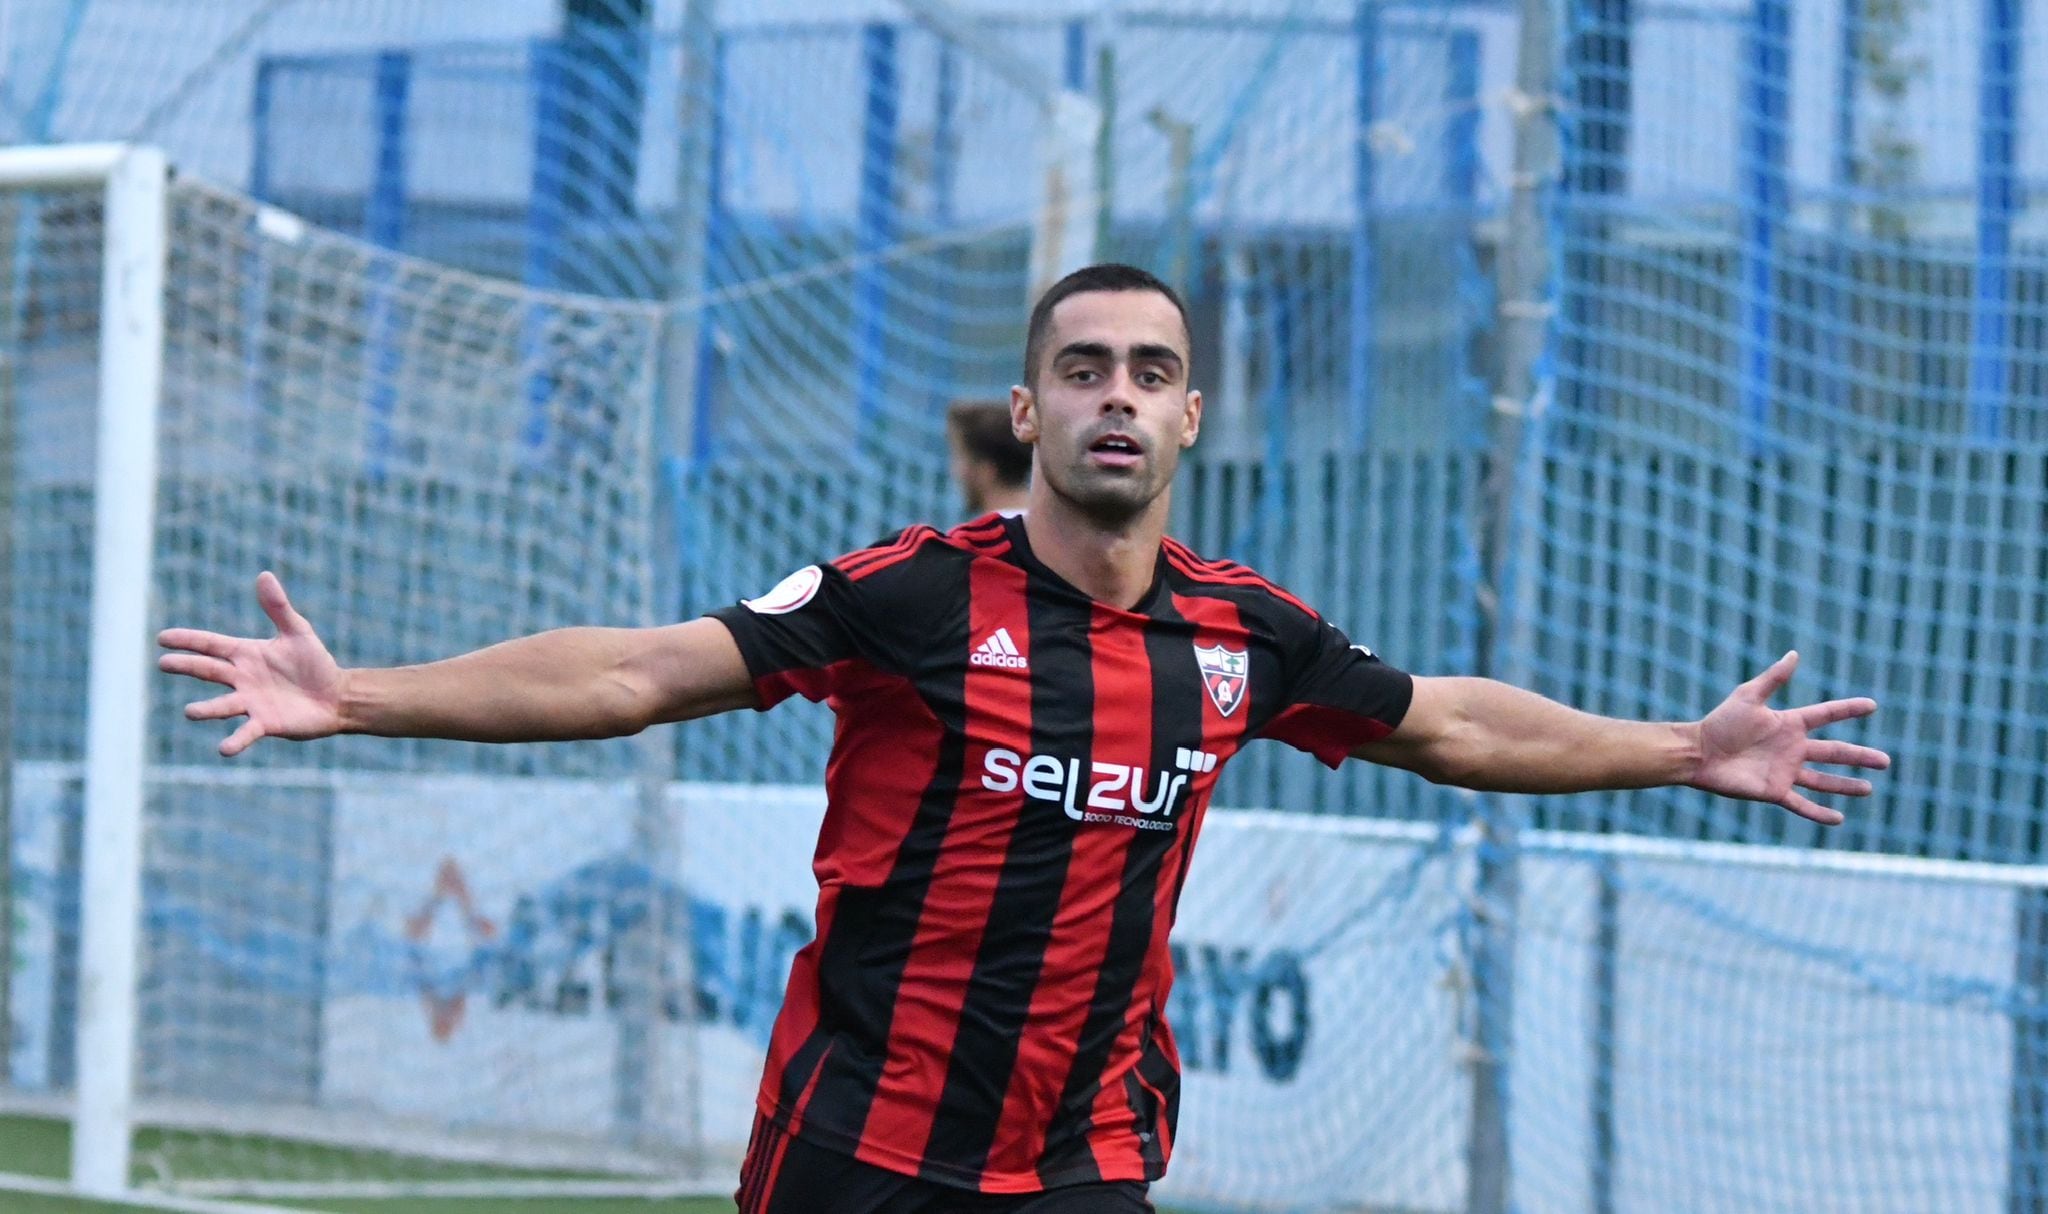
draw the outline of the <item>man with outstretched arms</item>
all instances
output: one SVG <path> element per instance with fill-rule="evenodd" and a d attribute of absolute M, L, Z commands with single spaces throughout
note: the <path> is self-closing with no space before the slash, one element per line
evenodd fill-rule
<path fill-rule="evenodd" d="M 1801 791 L 1867 796 L 1868 782 L 1811 766 L 1887 767 L 1886 754 L 1810 732 L 1875 710 L 1867 698 L 1778 711 L 1766 705 L 1797 664 L 1789 653 L 1698 722 L 1648 723 L 1597 718 L 1488 679 L 1410 676 L 1383 662 L 1298 600 L 1239 564 L 1204 559 L 1163 535 L 1172 477 L 1202 422 L 1184 310 L 1171 289 L 1144 271 L 1108 264 L 1070 274 L 1041 299 L 1028 326 L 1024 384 L 1011 392 L 1011 423 L 1036 456 L 1025 514 L 988 515 L 946 532 L 915 526 L 891 542 L 801 569 L 762 596 L 668 628 L 555 630 L 420 667 L 342 669 L 267 572 L 256 591 L 278 634 L 265 641 L 173 628 L 162 667 L 225 685 L 227 693 L 187 708 L 193 719 L 246 718 L 220 746 L 231 757 L 263 737 L 310 739 L 346 732 L 504 742 L 605 737 L 800 695 L 830 700 L 840 720 L 827 772 L 828 808 L 816 849 L 817 937 L 796 958 L 772 1038 L 738 1198 L 744 1214 L 865 1214 L 884 1211 L 1141 1211 L 1172 1150 L 1180 1066 L 1164 1010 L 1172 977 L 1167 937 L 1205 810 L 1224 764 L 1253 738 L 1278 738 L 1335 766 L 1353 756 L 1474 789 L 1535 793 L 1682 785 L 1769 802 L 1825 825 L 1842 818 Z"/>

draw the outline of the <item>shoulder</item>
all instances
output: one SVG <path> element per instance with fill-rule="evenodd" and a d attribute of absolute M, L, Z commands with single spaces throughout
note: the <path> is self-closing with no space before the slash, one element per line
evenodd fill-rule
<path fill-rule="evenodd" d="M 1009 550 L 1010 544 L 1002 516 L 990 515 L 942 532 L 926 524 L 913 525 L 895 535 L 838 557 L 829 562 L 830 567 L 854 582 L 864 581 L 890 570 L 911 567 L 930 560 L 952 560 L 960 556 L 997 556 Z"/>
<path fill-rule="evenodd" d="M 1231 598 L 1242 608 L 1251 608 L 1271 618 L 1276 625 L 1283 627 L 1321 623 L 1322 617 L 1302 600 L 1245 565 L 1234 561 L 1202 557 L 1178 541 L 1168 538 L 1163 541 L 1163 550 L 1169 568 L 1188 589 Z"/>
<path fill-rule="evenodd" d="M 886 570 L 914 560 L 922 550 L 938 533 L 931 527 L 920 524 L 905 529 L 896 535 L 844 554 L 828 562 L 830 567 L 851 581 L 862 581 Z"/>

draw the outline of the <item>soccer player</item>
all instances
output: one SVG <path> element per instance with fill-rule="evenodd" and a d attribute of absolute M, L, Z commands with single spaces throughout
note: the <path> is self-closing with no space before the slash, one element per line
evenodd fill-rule
<path fill-rule="evenodd" d="M 953 480 L 961 489 L 971 516 L 995 512 L 1011 516 L 1026 508 L 1033 449 L 1015 435 L 1008 401 L 955 401 L 946 412 L 946 429 Z"/>
<path fill-rule="evenodd" d="M 1811 733 L 1876 708 L 1861 697 L 1778 711 L 1767 705 L 1797 663 L 1788 653 L 1698 721 L 1649 723 L 1597 718 L 1492 680 L 1403 674 L 1247 567 L 1203 558 L 1163 535 L 1172 477 L 1203 421 L 1184 310 L 1172 290 L 1143 270 L 1109 264 L 1077 271 L 1051 288 L 1034 309 L 1010 421 L 1036 457 L 1026 514 L 984 516 L 945 533 L 917 525 L 891 542 L 800 569 L 766 594 L 685 623 L 648 630 L 564 628 L 418 667 L 343 670 L 266 572 L 256 592 L 278 635 L 264 641 L 172 628 L 161 666 L 230 688 L 186 710 L 191 719 L 245 718 L 219 748 L 231 757 L 263 737 L 309 739 L 347 732 L 505 742 L 609 736 L 799 695 L 831 701 L 840 720 L 827 772 L 828 807 L 816 851 L 817 937 L 797 956 L 771 1043 L 737 1200 L 745 1214 L 1142 1211 L 1173 1147 L 1179 1063 L 1163 1010 L 1171 977 L 1167 937 L 1203 815 L 1224 763 L 1253 738 L 1279 739 L 1336 766 L 1355 757 L 1475 789 L 1536 793 L 1681 785 L 1768 802 L 1825 825 L 1842 819 L 1800 791 L 1867 796 L 1869 782 L 1811 766 L 1887 767 L 1885 753 Z"/>

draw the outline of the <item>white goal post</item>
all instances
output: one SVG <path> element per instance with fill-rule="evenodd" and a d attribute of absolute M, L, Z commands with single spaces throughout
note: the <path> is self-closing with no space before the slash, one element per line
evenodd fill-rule
<path fill-rule="evenodd" d="M 149 568 L 157 465 L 157 404 L 161 385 L 167 165 L 163 152 L 150 147 L 98 144 L 0 149 L 0 183 L 15 187 L 103 187 L 107 234 L 102 270 L 93 583 L 87 724 L 76 1100 L 72 1153 L 72 1182 L 82 1193 L 108 1197 L 127 1189 L 141 881 L 141 825 L 150 639 L 148 634 Z"/>

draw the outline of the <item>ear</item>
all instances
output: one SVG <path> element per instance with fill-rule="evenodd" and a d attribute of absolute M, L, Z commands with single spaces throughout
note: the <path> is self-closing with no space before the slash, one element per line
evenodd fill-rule
<path fill-rule="evenodd" d="M 1027 444 L 1035 444 L 1039 437 L 1039 426 L 1036 411 L 1035 395 L 1030 388 L 1019 385 L 1012 387 L 1010 397 L 1010 415 L 1014 437 Z"/>
<path fill-rule="evenodd" d="M 1196 442 L 1201 424 L 1203 409 L 1203 398 L 1198 390 L 1188 392 L 1183 421 L 1183 431 L 1179 445 L 1184 449 L 1191 447 Z"/>

